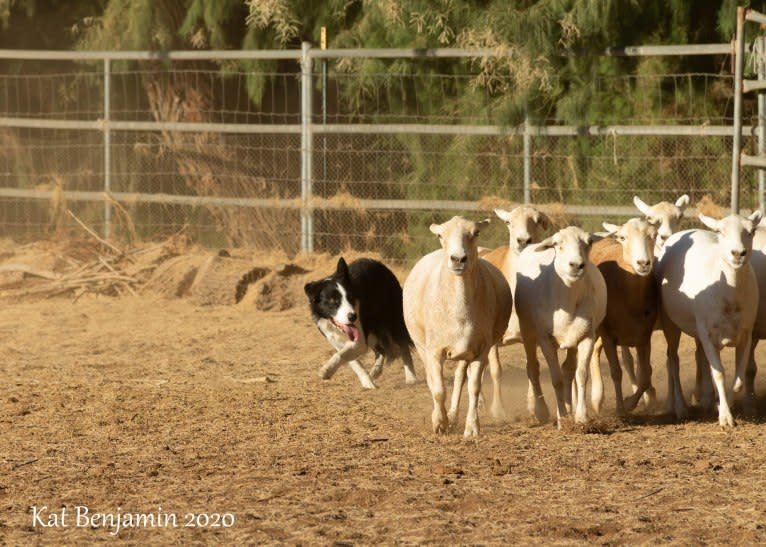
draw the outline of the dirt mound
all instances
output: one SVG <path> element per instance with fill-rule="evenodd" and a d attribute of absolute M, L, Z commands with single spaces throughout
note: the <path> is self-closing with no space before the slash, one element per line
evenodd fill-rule
<path fill-rule="evenodd" d="M 303 305 L 305 297 L 303 287 L 307 282 L 332 274 L 337 266 L 338 256 L 323 254 L 304 254 L 289 260 L 284 254 L 258 252 L 248 249 L 223 250 L 212 252 L 193 247 L 183 238 L 173 237 L 164 242 L 122 249 L 110 244 L 86 240 L 43 241 L 23 246 L 0 243 L 0 297 L 15 300 L 44 298 L 57 295 L 70 295 L 76 299 L 88 293 L 112 296 L 150 292 L 169 298 L 187 298 L 196 305 L 229 305 L 239 303 L 255 306 L 259 310 L 284 310 Z M 380 260 L 379 256 L 348 251 L 343 254 L 348 263 L 363 256 Z M 391 268 L 401 281 L 406 273 L 395 266 Z"/>
<path fill-rule="evenodd" d="M 144 286 L 144 290 L 150 291 L 167 297 L 180 298 L 187 294 L 195 278 L 200 267 L 206 259 L 205 255 L 193 254 L 174 256 L 163 262 L 156 268 L 147 282 Z"/>
<path fill-rule="evenodd" d="M 303 288 L 308 279 L 310 271 L 295 264 L 284 264 L 276 267 L 261 279 L 256 282 L 246 291 L 241 300 L 242 305 L 254 305 L 258 310 L 267 311 L 281 311 L 302 305 L 305 298 Z"/>
<path fill-rule="evenodd" d="M 219 253 L 206 258 L 199 268 L 189 289 L 189 298 L 196 304 L 201 305 L 224 304 L 236 304 L 247 290 L 247 285 L 266 275 L 270 271 L 265 268 L 253 268 L 251 262 L 243 259 L 232 257 L 227 253 Z"/>

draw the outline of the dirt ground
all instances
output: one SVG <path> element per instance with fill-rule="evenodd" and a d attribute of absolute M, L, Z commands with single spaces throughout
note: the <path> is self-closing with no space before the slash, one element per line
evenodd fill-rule
<path fill-rule="evenodd" d="M 293 293 L 283 306 L 256 306 L 251 298 L 232 305 L 202 305 L 188 298 L 175 298 L 147 292 L 119 297 L 83 295 L 7 301 L 0 308 L 0 545 L 77 544 L 114 541 L 133 544 L 246 543 L 361 544 L 379 543 L 734 544 L 766 542 L 766 432 L 762 419 L 740 419 L 734 431 L 722 431 L 712 415 L 677 424 L 658 413 L 640 412 L 625 421 L 605 417 L 586 429 L 528 425 L 525 409 L 526 382 L 520 345 L 503 349 L 501 357 L 508 366 L 505 386 L 511 423 L 497 425 L 482 414 L 482 437 L 467 442 L 459 432 L 436 437 L 430 430 L 430 397 L 418 359 L 419 384 L 407 386 L 399 363 L 390 363 L 374 391 L 363 391 L 351 370 L 341 369 L 331 381 L 318 380 L 316 371 L 331 349 L 313 325 L 299 288 L 303 280 L 328 274 L 317 269 L 288 287 Z M 665 394 L 664 340 L 656 333 L 653 356 L 660 407 Z M 104 519 L 119 514 L 160 515 L 153 525 L 109 527 Z M 693 347 L 685 338 L 681 360 L 687 398 L 691 392 Z M 107 516 L 100 520 L 74 520 L 78 510 Z M 553 409 L 552 392 L 545 377 L 547 403 Z M 608 404 L 613 397 L 604 362 Z M 733 351 L 725 352 L 731 378 Z M 199 526 L 186 527 L 188 513 Z"/>

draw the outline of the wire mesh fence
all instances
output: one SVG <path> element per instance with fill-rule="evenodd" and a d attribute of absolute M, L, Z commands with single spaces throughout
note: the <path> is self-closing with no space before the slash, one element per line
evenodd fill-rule
<path fill-rule="evenodd" d="M 721 205 L 728 203 L 731 153 L 730 75 L 694 73 L 601 78 L 596 88 L 632 104 L 647 103 L 627 118 L 614 111 L 607 122 L 635 128 L 632 134 L 606 127 L 593 131 L 585 127 L 607 125 L 603 119 L 587 119 L 582 127 L 558 126 L 553 111 L 538 117 L 533 131 L 513 124 L 503 94 L 509 82 L 482 83 L 483 65 L 474 59 L 392 59 L 361 58 L 315 59 L 310 68 L 310 126 L 300 126 L 307 94 L 302 95 L 300 59 L 293 55 L 283 59 L 210 60 L 206 59 L 113 59 L 107 68 L 101 60 L 12 59 L 0 67 L 0 229 L 6 237 L 22 240 L 45 238 L 59 228 L 67 208 L 94 229 L 118 237 L 129 229 L 143 239 L 154 239 L 185 228 L 190 237 L 203 245 L 259 247 L 297 253 L 305 246 L 305 214 L 311 215 L 310 238 L 314 250 L 336 253 L 348 248 L 377 252 L 390 259 L 406 261 L 433 247 L 428 225 L 456 215 L 489 216 L 493 207 L 529 201 L 559 213 L 563 222 L 575 222 L 594 229 L 608 218 L 632 216 L 631 198 L 638 193 L 647 203 L 690 193 L 693 203 L 706 196 Z M 746 209 L 758 206 L 756 174 L 744 173 L 741 202 Z M 307 149 L 300 132 L 305 128 L 310 132 L 310 173 L 303 172 Z M 503 241 L 503 229 L 492 229 L 485 244 Z M 746 109 L 746 126 L 757 123 L 752 103 Z M 120 215 L 107 216 L 106 208 L 120 207 Z M 663 130 L 671 125 L 688 131 Z M 754 150 L 754 138 L 744 142 Z"/>

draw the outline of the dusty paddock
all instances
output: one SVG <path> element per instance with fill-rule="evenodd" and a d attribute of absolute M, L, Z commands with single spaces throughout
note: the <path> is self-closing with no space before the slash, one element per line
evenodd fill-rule
<path fill-rule="evenodd" d="M 507 388 L 512 424 L 493 424 L 485 419 L 481 438 L 465 442 L 458 433 L 435 437 L 429 429 L 430 396 L 424 381 L 406 387 L 399 364 L 388 367 L 374 392 L 363 391 L 349 370 L 342 370 L 330 381 L 319 381 L 315 370 L 330 353 L 302 306 L 278 312 L 260 312 L 244 306 L 197 307 L 185 300 L 145 296 L 124 298 L 84 297 L 76 303 L 64 298 L 4 305 L 0 311 L 0 544 L 50 544 L 119 541 L 135 544 L 188 542 L 350 544 L 387 543 L 738 543 L 766 543 L 766 430 L 760 420 L 741 420 L 735 431 L 723 432 L 710 417 L 676 426 L 659 416 L 640 415 L 624 423 L 607 418 L 586 431 L 529 426 L 523 416 L 525 380 L 518 348 L 502 351 L 510 367 Z M 78 527 L 73 514 L 78 505 L 91 513 L 177 514 L 177 527 L 131 528 Z M 186 513 L 233 514 L 232 527 L 184 527 Z M 664 342 L 657 336 L 654 352 L 655 382 L 664 398 Z M 66 507 L 65 525 L 44 527 L 33 519 L 32 506 L 42 513 L 44 522 Z M 682 366 L 688 381 L 692 354 L 688 339 L 683 345 Z"/>

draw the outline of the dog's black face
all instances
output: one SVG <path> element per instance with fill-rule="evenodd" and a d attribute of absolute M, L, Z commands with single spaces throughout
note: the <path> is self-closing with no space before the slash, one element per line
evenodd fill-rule
<path fill-rule="evenodd" d="M 306 284 L 303 289 L 308 297 L 311 311 L 315 321 L 322 319 L 330 321 L 334 327 L 346 335 L 352 342 L 357 340 L 360 335 L 357 310 L 357 300 L 352 292 L 348 267 L 344 259 L 340 259 L 335 273 L 329 277 Z"/>

